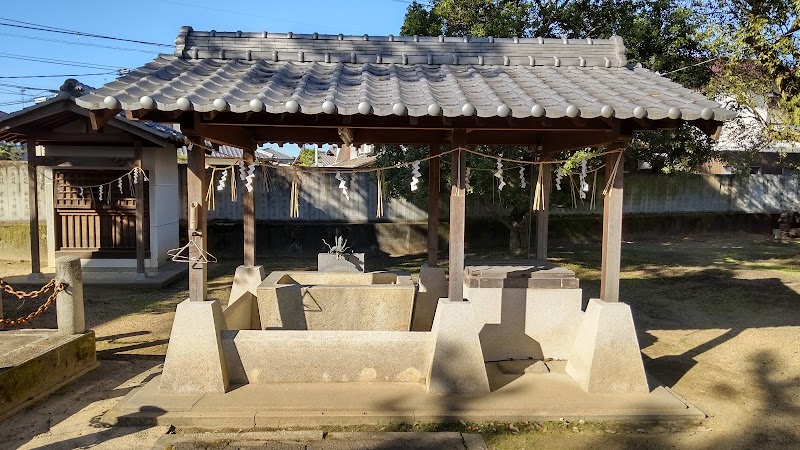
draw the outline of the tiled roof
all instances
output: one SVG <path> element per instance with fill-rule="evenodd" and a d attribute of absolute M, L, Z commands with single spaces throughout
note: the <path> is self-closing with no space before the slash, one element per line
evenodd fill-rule
<path fill-rule="evenodd" d="M 360 156 L 353 159 L 337 162 L 330 165 L 330 167 L 353 168 L 357 168 L 369 166 L 373 164 L 377 161 L 377 156 L 371 155 L 367 155 L 365 156 Z"/>
<path fill-rule="evenodd" d="M 647 69 L 627 66 L 622 38 L 599 40 L 387 37 L 198 32 L 185 26 L 176 40 L 175 54 L 158 56 L 154 61 L 75 101 L 81 106 L 93 110 L 120 108 L 136 111 L 143 109 L 213 111 L 356 115 L 463 116 L 496 117 L 608 117 L 645 119 L 726 120 L 736 116 L 705 97 Z"/>
<path fill-rule="evenodd" d="M 264 148 L 255 150 L 255 156 L 257 160 L 267 160 L 286 163 L 292 163 L 295 159 L 295 157 L 270 148 Z M 243 156 L 243 152 L 241 148 L 222 145 L 209 152 L 207 157 L 211 158 L 228 159 L 241 159 Z M 187 156 L 187 151 L 186 147 L 180 147 L 178 150 L 178 156 Z"/>
<path fill-rule="evenodd" d="M 86 87 L 75 80 L 67 80 L 58 94 L 45 100 L 9 114 L 0 114 L 0 135 L 4 134 L 3 126 L 10 121 L 40 111 L 44 111 L 59 103 L 64 102 L 73 103 L 76 99 L 75 95 L 80 95 L 82 91 L 75 86 Z M 120 113 L 112 119 L 112 123 L 119 123 L 142 130 L 154 136 L 173 143 L 183 143 L 184 139 L 183 135 L 179 132 L 168 126 L 148 121 L 142 121 L 128 120 L 125 115 Z M 54 118 L 64 111 L 60 109 L 53 112 Z M 80 111 L 84 111 L 78 108 L 74 108 Z"/>
<path fill-rule="evenodd" d="M 325 150 L 317 150 L 317 156 L 318 154 L 317 162 L 317 166 L 322 167 L 326 167 L 332 165 L 336 163 L 336 155 L 330 154 Z M 312 164 L 313 166 L 313 161 Z"/>

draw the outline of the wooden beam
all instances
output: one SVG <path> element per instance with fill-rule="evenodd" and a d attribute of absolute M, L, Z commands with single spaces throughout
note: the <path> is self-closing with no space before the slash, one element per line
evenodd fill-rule
<path fill-rule="evenodd" d="M 536 260 L 547 260 L 549 223 L 549 213 L 552 173 L 552 164 L 548 163 L 539 164 L 539 169 L 541 172 L 541 177 L 537 179 L 537 189 L 540 194 L 541 207 L 536 213 Z M 551 157 L 546 157 L 542 159 L 547 161 Z"/>
<path fill-rule="evenodd" d="M 135 216 L 136 248 L 136 255 L 137 277 L 142 278 L 146 277 L 145 264 L 144 220 L 145 210 L 145 184 L 144 177 L 140 175 L 139 177 L 140 183 L 135 190 L 136 209 Z M 140 168 L 143 168 L 142 145 L 138 141 L 135 146 L 135 165 Z"/>
<path fill-rule="evenodd" d="M 454 128 L 500 130 L 517 129 L 521 130 L 554 129 L 576 129 L 575 123 L 569 118 L 539 118 L 489 117 L 485 118 L 465 117 L 423 116 L 418 117 L 404 116 L 392 116 L 380 117 L 372 115 L 360 115 L 350 116 L 321 114 L 317 115 L 294 114 L 290 115 L 259 113 L 251 114 L 245 122 L 241 114 L 227 112 L 218 114 L 213 120 L 205 120 L 205 124 L 217 126 L 253 127 L 268 126 L 291 127 L 335 127 L 394 129 L 435 129 L 450 130 Z M 608 124 L 600 118 L 582 118 L 587 128 L 601 130 L 609 130 Z M 164 117 L 162 121 L 168 121 L 169 117 Z"/>
<path fill-rule="evenodd" d="M 244 247 L 244 265 L 249 266 L 255 266 L 256 244 L 256 228 L 254 191 L 248 191 L 243 185 L 243 225 Z M 255 163 L 255 146 L 243 149 L 243 160 L 249 164 Z M 253 184 L 254 189 L 256 184 Z"/>
<path fill-rule="evenodd" d="M 27 138 L 28 177 L 29 199 L 29 223 L 30 239 L 31 261 L 31 278 L 41 278 L 40 248 L 39 243 L 39 227 L 38 204 L 38 186 L 36 146 L 37 142 L 35 138 Z"/>
<path fill-rule="evenodd" d="M 128 146 L 133 146 L 136 141 L 129 133 L 105 133 L 101 134 L 71 133 L 42 131 L 31 129 L 27 127 L 21 130 L 26 134 L 35 135 L 38 143 L 49 142 L 57 142 L 91 144 L 96 143 L 109 144 L 107 143 L 124 144 Z"/>
<path fill-rule="evenodd" d="M 76 157 L 74 156 L 41 156 L 37 158 L 37 166 L 63 167 L 94 167 L 103 170 L 109 168 L 125 168 L 129 169 L 135 166 L 135 162 L 133 158 L 106 158 L 99 156 Z"/>
<path fill-rule="evenodd" d="M 551 152 L 565 151 L 600 145 L 609 142 L 615 141 L 620 138 L 619 130 L 611 130 L 609 131 L 583 132 L 581 133 L 567 133 L 561 132 L 544 134 L 542 142 L 546 151 Z"/>
<path fill-rule="evenodd" d="M 195 146 L 188 151 L 187 166 L 187 190 L 188 220 L 189 224 L 188 235 L 189 241 L 193 239 L 199 248 L 205 251 L 206 247 L 206 205 L 204 191 L 206 184 L 205 151 L 200 146 Z M 189 301 L 204 301 L 207 297 L 207 264 L 189 263 Z M 196 250 L 190 246 L 189 257 L 200 257 Z M 191 138 L 193 142 L 204 145 L 202 137 L 196 136 Z"/>
<path fill-rule="evenodd" d="M 613 178 L 612 183 L 605 195 L 603 205 L 603 228 L 601 274 L 601 288 L 600 295 L 602 300 L 608 302 L 619 302 L 619 288 L 621 257 L 623 201 L 624 155 L 620 153 L 610 153 L 606 155 L 606 180 Z M 620 145 L 608 146 L 608 150 L 621 149 Z"/>
<path fill-rule="evenodd" d="M 451 153 L 451 175 L 450 218 L 449 251 L 449 301 L 463 301 L 465 238 L 466 188 L 466 151 L 460 150 Z M 451 148 L 464 148 L 466 144 L 466 129 L 453 129 Z"/>
<path fill-rule="evenodd" d="M 97 131 L 101 130 L 106 123 L 117 115 L 121 110 L 118 108 L 114 109 L 94 110 L 89 112 L 89 116 L 91 127 L 93 131 Z"/>
<path fill-rule="evenodd" d="M 428 249 L 427 264 L 432 267 L 437 266 L 438 262 L 438 239 L 439 217 L 439 199 L 440 177 L 440 153 L 441 149 L 439 143 L 431 143 L 429 147 L 429 155 L 432 157 L 429 161 L 428 176 L 428 218 L 427 222 L 428 242 Z"/>
<path fill-rule="evenodd" d="M 195 131 L 205 139 L 220 145 L 227 145 L 243 149 L 250 148 L 255 146 L 255 141 L 250 130 L 242 127 L 210 127 L 195 119 Z"/>

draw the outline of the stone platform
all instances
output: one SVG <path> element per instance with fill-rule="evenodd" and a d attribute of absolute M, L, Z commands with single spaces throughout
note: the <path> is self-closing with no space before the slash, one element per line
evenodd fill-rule
<path fill-rule="evenodd" d="M 86 269 L 82 272 L 84 286 L 128 287 L 137 288 L 157 289 L 171 284 L 188 273 L 188 264 L 173 263 L 161 267 L 157 270 L 148 269 L 144 278 L 133 270 L 114 270 L 110 269 L 98 270 Z M 43 273 L 41 278 L 36 279 L 26 275 L 4 277 L 5 281 L 16 288 L 32 287 L 39 287 L 54 277 L 54 268 L 42 268 Z"/>
<path fill-rule="evenodd" d="M 95 337 L 93 332 L 73 335 L 60 334 L 57 330 L 41 329 L 23 329 L 19 330 L 0 331 L 0 420 L 4 419 L 20 409 L 65 385 L 98 366 L 95 350 Z"/>
<path fill-rule="evenodd" d="M 655 384 L 649 393 L 588 394 L 569 376 L 557 369 L 548 373 L 504 373 L 494 364 L 486 365 L 492 392 L 481 394 L 457 395 L 440 395 L 427 393 L 424 385 L 408 383 L 278 383 L 250 384 L 233 388 L 225 394 L 159 394 L 160 375 L 141 388 L 132 391 L 101 418 L 104 423 L 124 425 L 157 425 L 172 424 L 176 426 L 221 429 L 236 429 L 369 425 L 393 423 L 435 422 L 544 421 L 564 419 L 645 421 L 686 420 L 702 419 L 706 416 L 668 388 Z"/>

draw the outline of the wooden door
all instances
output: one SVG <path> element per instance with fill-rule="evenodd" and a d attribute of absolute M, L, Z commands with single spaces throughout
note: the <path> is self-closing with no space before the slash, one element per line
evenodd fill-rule
<path fill-rule="evenodd" d="M 137 185 L 133 183 L 132 177 L 125 176 L 129 170 L 121 169 L 58 169 L 53 171 L 56 247 L 56 256 L 73 255 L 83 258 L 136 258 L 136 235 L 135 216 L 136 208 L 135 189 L 144 189 L 144 201 L 145 205 L 144 226 L 145 258 L 149 257 L 149 184 L 139 176 Z M 99 185 L 103 186 L 102 199 Z M 116 179 L 123 177 L 121 185 Z"/>

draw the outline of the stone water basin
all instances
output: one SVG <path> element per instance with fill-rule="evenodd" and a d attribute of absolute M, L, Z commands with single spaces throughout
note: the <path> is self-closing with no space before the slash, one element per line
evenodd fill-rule
<path fill-rule="evenodd" d="M 272 330 L 409 331 L 413 312 L 416 287 L 409 274 L 388 272 L 350 273 L 336 273 L 305 271 L 279 271 L 270 273 L 258 287 L 257 298 L 261 329 Z"/>

